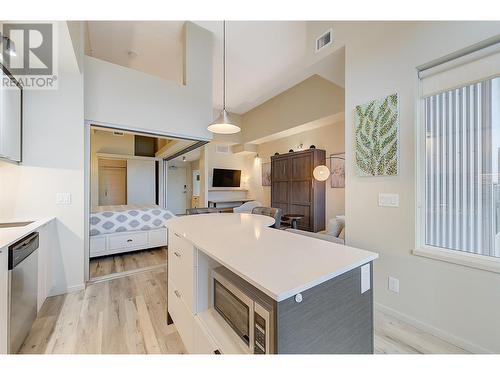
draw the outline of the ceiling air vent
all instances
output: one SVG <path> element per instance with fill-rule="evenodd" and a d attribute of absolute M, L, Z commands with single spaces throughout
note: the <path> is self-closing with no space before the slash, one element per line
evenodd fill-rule
<path fill-rule="evenodd" d="M 229 145 L 227 144 L 217 144 L 216 147 L 216 152 L 219 153 L 223 153 L 228 154 L 230 151 Z"/>
<path fill-rule="evenodd" d="M 329 29 L 324 33 L 316 39 L 315 50 L 316 53 L 320 51 L 324 48 L 328 46 L 333 43 L 333 38 L 332 29 Z"/>

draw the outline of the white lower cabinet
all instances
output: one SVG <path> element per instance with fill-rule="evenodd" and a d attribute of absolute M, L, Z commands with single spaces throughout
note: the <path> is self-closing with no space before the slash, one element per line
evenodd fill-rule
<path fill-rule="evenodd" d="M 196 315 L 195 318 L 195 354 L 221 354 L 217 345 L 213 340 L 204 325 Z"/>
<path fill-rule="evenodd" d="M 189 353 L 204 354 L 215 354 L 218 349 L 203 324 L 196 315 L 197 311 L 197 306 L 196 279 L 198 262 L 197 249 L 191 244 L 179 235 L 173 233 L 168 236 L 169 240 L 168 249 L 168 310 L 184 344 L 186 349 Z"/>
<path fill-rule="evenodd" d="M 8 253 L 7 248 L 1 248 L 0 251 L 0 354 L 7 354 L 8 340 L 7 333 L 8 335 Z"/>
<path fill-rule="evenodd" d="M 38 274 L 37 311 L 40 311 L 41 308 L 46 299 L 49 295 L 52 284 L 52 269 L 51 265 L 52 259 L 51 255 L 53 246 L 52 242 L 55 235 L 55 223 L 52 221 L 37 229 L 39 236 L 38 261 Z"/>
<path fill-rule="evenodd" d="M 168 310 L 180 335 L 186 349 L 190 353 L 195 353 L 194 320 L 194 316 L 190 310 L 183 301 L 177 287 L 173 281 L 169 277 L 168 282 Z"/>

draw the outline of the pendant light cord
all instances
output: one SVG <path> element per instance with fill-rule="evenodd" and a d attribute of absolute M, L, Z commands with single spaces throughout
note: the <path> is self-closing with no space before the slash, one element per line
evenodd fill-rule
<path fill-rule="evenodd" d="M 225 104 L 226 96 L 226 22 L 227 21 L 223 20 L 223 112 L 226 108 L 226 102 Z"/>

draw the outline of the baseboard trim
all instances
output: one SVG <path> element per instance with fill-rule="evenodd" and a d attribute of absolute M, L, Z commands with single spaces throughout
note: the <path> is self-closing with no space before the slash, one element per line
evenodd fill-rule
<path fill-rule="evenodd" d="M 379 303 L 374 303 L 374 308 L 382 312 L 392 316 L 402 321 L 437 337 L 441 339 L 475 354 L 492 354 L 494 353 L 482 347 L 440 329 L 416 319 L 408 315 L 386 306 Z"/>
<path fill-rule="evenodd" d="M 162 268 L 166 268 L 166 263 L 164 264 L 155 265 L 127 271 L 120 272 L 98 277 L 91 278 L 87 283 L 87 285 L 103 282 L 125 277 L 132 275 L 151 271 Z"/>
<path fill-rule="evenodd" d="M 57 291 L 59 290 L 51 290 L 47 297 L 51 297 L 66 294 L 80 291 L 86 288 L 84 283 L 81 284 L 79 284 L 67 287 L 65 290 Z"/>

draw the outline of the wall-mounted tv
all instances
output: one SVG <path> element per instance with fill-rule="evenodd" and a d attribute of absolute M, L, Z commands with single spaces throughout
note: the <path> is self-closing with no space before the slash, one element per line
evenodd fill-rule
<path fill-rule="evenodd" d="M 225 169 L 213 168 L 213 178 L 212 187 L 240 187 L 241 170 L 237 170 Z"/>

